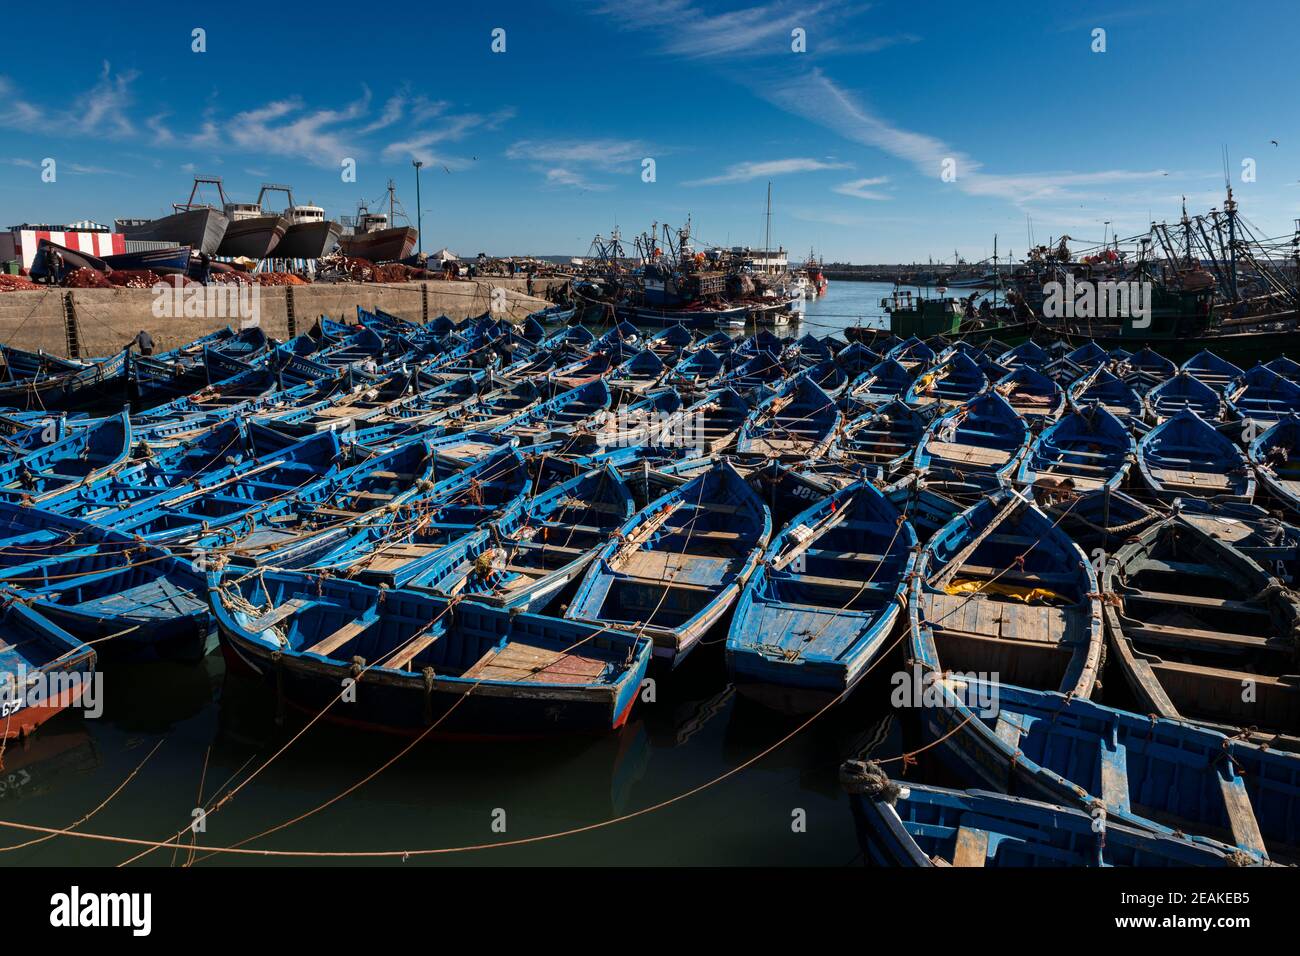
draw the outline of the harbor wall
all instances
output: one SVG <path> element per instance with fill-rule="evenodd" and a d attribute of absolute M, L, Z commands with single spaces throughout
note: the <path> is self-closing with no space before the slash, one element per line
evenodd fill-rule
<path fill-rule="evenodd" d="M 65 296 L 71 295 L 82 357 L 109 355 L 127 346 L 142 328 L 150 332 L 157 352 L 172 348 L 228 326 L 239 327 L 239 318 L 222 316 L 156 318 L 154 314 L 155 295 L 151 289 L 48 289 L 0 293 L 0 342 L 31 351 L 41 350 L 60 356 L 67 356 L 67 329 L 65 319 Z M 358 306 L 372 310 L 377 308 L 414 322 L 421 321 L 425 289 L 427 293 L 429 319 L 444 313 L 455 320 L 490 310 L 493 288 L 504 289 L 505 318 L 517 321 L 549 304 L 545 299 L 526 295 L 526 278 L 487 278 L 465 281 L 436 280 L 390 284 L 346 283 L 292 286 L 297 332 L 306 332 L 321 314 L 336 319 L 354 319 Z M 269 336 L 282 340 L 289 338 L 287 287 L 258 287 L 257 307 L 261 326 Z M 565 280 L 537 279 L 534 287 L 539 296 Z"/>

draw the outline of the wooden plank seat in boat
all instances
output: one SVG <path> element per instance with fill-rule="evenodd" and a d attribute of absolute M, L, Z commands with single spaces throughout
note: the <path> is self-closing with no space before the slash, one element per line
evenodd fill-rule
<path fill-rule="evenodd" d="M 391 669 L 402 670 L 406 669 L 414 658 L 430 646 L 439 638 L 440 634 L 436 633 L 426 633 L 409 641 L 388 658 L 381 662 L 378 666 Z"/>
<path fill-rule="evenodd" d="M 513 642 L 489 651 L 461 676 L 467 679 L 521 683 L 528 682 L 585 684 L 597 681 L 606 669 L 606 662 L 572 652 L 560 652 Z"/>
<path fill-rule="evenodd" d="M 256 633 L 266 630 L 304 608 L 317 602 L 303 598 L 292 598 L 255 619 L 247 625 L 249 631 Z"/>
<path fill-rule="evenodd" d="M 850 552 L 816 548 L 808 548 L 803 553 L 810 557 L 816 557 L 827 560 L 838 560 L 854 562 L 864 562 L 877 563 L 885 560 L 886 555 L 861 552 Z"/>
<path fill-rule="evenodd" d="M 1177 648 L 1187 648 L 1194 646 L 1202 650 L 1231 652 L 1236 651 L 1270 650 L 1289 655 L 1294 651 L 1293 645 L 1287 640 L 1257 636 L 1149 623 L 1125 622 L 1123 629 L 1126 636 L 1140 640 L 1145 644 L 1162 644 Z"/>
<path fill-rule="evenodd" d="M 985 566 L 969 564 L 963 564 L 956 572 L 956 576 L 967 578 L 995 579 L 1000 583 L 1013 582 L 1027 584 L 1039 584 L 1044 585 L 1073 583 L 1076 579 L 1075 574 L 1068 572 L 1035 572 L 1021 571 L 1015 567 L 1007 568 Z"/>
<path fill-rule="evenodd" d="M 415 476 L 409 473 L 403 473 L 388 471 L 375 471 L 370 473 L 371 477 L 378 479 L 385 480 L 412 481 Z"/>
<path fill-rule="evenodd" d="M 309 653 L 327 656 L 340 648 L 371 626 L 378 618 L 367 616 L 363 616 L 347 623 L 334 632 L 310 647 L 304 649 L 303 653 Z"/>
<path fill-rule="evenodd" d="M 512 542 L 513 548 L 567 554 L 576 556 L 586 553 L 588 549 L 579 548 L 535 540 Z"/>
<path fill-rule="evenodd" d="M 886 589 L 893 590 L 896 585 L 858 580 L 828 577 L 801 573 L 789 573 L 787 580 L 823 589 L 857 592 L 865 592 L 873 590 Z"/>
<path fill-rule="evenodd" d="M 1125 592 L 1119 594 L 1126 601 L 1140 601 L 1144 603 L 1165 604 L 1177 606 L 1204 608 L 1265 616 L 1269 614 L 1268 609 L 1259 602 L 1220 598 L 1197 595 L 1160 592 L 1145 589 L 1141 591 Z"/>
<path fill-rule="evenodd" d="M 570 496 L 567 496 L 556 503 L 563 508 L 585 509 L 597 512 L 622 516 L 625 510 L 610 502 L 588 501 Z"/>
<path fill-rule="evenodd" d="M 989 840 L 989 835 L 988 831 L 959 826 L 956 835 L 953 864 L 956 867 L 984 867 L 987 860 Z"/>
<path fill-rule="evenodd" d="M 357 489 L 347 493 L 349 497 L 358 498 L 362 498 L 380 501 L 389 501 L 396 497 L 395 493 L 379 492 L 362 489 Z"/>
<path fill-rule="evenodd" d="M 992 449 L 950 442 L 932 441 L 927 444 L 927 449 L 932 458 L 959 462 L 970 465 L 998 465 L 1005 464 L 1011 456 L 1012 452 L 998 449 Z"/>
<path fill-rule="evenodd" d="M 362 513 L 357 511 L 326 506 L 317 506 L 312 509 L 313 513 L 332 517 L 351 518 L 358 517 Z"/>
<path fill-rule="evenodd" d="M 1145 572 L 1156 571 L 1165 573 L 1205 577 L 1222 578 L 1221 572 L 1207 565 L 1194 562 L 1174 561 L 1165 559 L 1145 558 L 1140 570 Z"/>

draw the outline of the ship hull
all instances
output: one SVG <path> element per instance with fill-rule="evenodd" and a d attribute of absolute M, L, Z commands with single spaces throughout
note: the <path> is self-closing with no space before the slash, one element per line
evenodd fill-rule
<path fill-rule="evenodd" d="M 338 243 L 342 232 L 341 224 L 329 221 L 296 223 L 289 225 L 274 252 L 274 258 L 291 259 L 318 259 L 330 253 Z"/>
<path fill-rule="evenodd" d="M 192 253 L 191 247 L 186 246 L 126 253 L 107 257 L 103 260 L 106 265 L 115 270 L 149 270 L 161 275 L 166 274 L 183 274 L 187 273 Z"/>
<path fill-rule="evenodd" d="M 417 237 L 416 230 L 410 227 L 397 227 L 341 237 L 339 241 L 340 248 L 345 256 L 365 259 L 371 262 L 385 262 L 403 259 L 410 255 L 414 249 Z"/>
<path fill-rule="evenodd" d="M 288 220 L 280 216 L 270 215 L 237 220 L 229 223 L 216 254 L 225 257 L 243 257 L 258 259 L 267 258 L 281 241 L 289 226 Z"/>
<path fill-rule="evenodd" d="M 191 209 L 138 225 L 121 224 L 119 230 L 127 239 L 145 241 L 166 241 L 193 248 L 197 252 L 205 252 L 212 256 L 216 254 L 229 224 L 229 219 L 222 212 L 212 209 Z"/>

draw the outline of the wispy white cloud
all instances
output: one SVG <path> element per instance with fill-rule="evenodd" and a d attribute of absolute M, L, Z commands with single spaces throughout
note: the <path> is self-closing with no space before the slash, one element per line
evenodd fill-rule
<path fill-rule="evenodd" d="M 834 0 L 817 0 L 811 3 L 792 0 L 775 0 L 731 10 L 721 10 L 688 0 L 605 0 L 594 11 L 618 27 L 657 34 L 664 53 L 687 58 L 731 58 L 792 53 L 792 31 L 799 27 L 805 31 L 807 55 L 873 52 L 900 43 L 918 42 L 913 34 L 871 37 L 863 27 L 851 32 L 864 39 L 851 42 L 844 40 L 845 24 L 865 13 L 871 5 Z"/>
<path fill-rule="evenodd" d="M 850 168 L 850 164 L 806 158 L 789 158 L 780 160 L 764 161 L 748 161 L 730 165 L 725 172 L 717 176 L 688 181 L 682 184 L 686 186 L 697 186 L 720 185 L 746 182 L 761 178 L 804 172 Z"/>
<path fill-rule="evenodd" d="M 592 139 L 542 140 L 531 139 L 517 141 L 508 147 L 505 154 L 508 159 L 529 162 L 549 186 L 599 190 L 612 188 L 608 182 L 594 179 L 593 174 L 629 174 L 639 169 L 642 159 L 651 155 L 663 155 L 664 149 L 656 150 L 643 141 L 609 138 Z"/>
<path fill-rule="evenodd" d="M 324 167 L 335 167 L 345 158 L 360 159 L 378 154 L 390 159 L 406 156 L 461 166 L 468 164 L 453 157 L 433 155 L 432 145 L 461 140 L 472 132 L 494 130 L 515 114 L 511 108 L 489 113 L 454 113 L 447 102 L 401 90 L 387 98 L 377 110 L 372 105 L 372 92 L 363 85 L 360 97 L 337 107 L 310 104 L 299 96 L 284 96 L 232 113 L 222 112 L 220 100 L 211 98 L 197 125 L 180 126 L 166 109 L 133 116 L 132 86 L 139 77 L 134 71 L 115 73 L 106 61 L 93 87 L 75 98 L 76 108 L 50 108 L 29 101 L 10 78 L 0 76 L 0 128 L 73 139 L 91 136 L 146 142 L 154 147 L 211 154 L 230 152 L 301 161 Z M 390 141 L 387 145 L 375 142 L 379 134 L 386 134 Z"/>
<path fill-rule="evenodd" d="M 753 87 L 761 97 L 791 113 L 828 128 L 850 141 L 869 146 L 910 164 L 920 175 L 941 181 L 946 168 L 953 172 L 952 186 L 964 193 L 975 196 L 997 198 L 1019 206 L 1043 200 L 1076 198 L 1087 193 L 1086 187 L 1112 186 L 1156 181 L 1170 174 L 1163 169 L 1141 170 L 1114 169 L 1090 172 L 1067 171 L 996 174 L 986 171 L 983 163 L 938 137 L 894 124 L 869 108 L 866 104 L 833 81 L 820 69 L 816 69 Z"/>
<path fill-rule="evenodd" d="M 391 143 L 384 148 L 382 154 L 385 159 L 409 158 L 419 160 L 427 165 L 439 164 L 451 169 L 467 169 L 471 161 L 463 158 L 436 151 L 432 148 L 441 144 L 462 141 L 469 133 L 495 130 L 515 115 L 514 109 L 504 109 L 491 114 L 470 113 L 444 116 L 437 127 L 417 129 L 408 137 Z"/>
<path fill-rule="evenodd" d="M 837 193 L 867 200 L 888 200 L 893 198 L 887 194 L 868 188 L 875 186 L 882 185 L 889 182 L 889 178 L 885 176 L 878 176 L 853 180 L 833 187 L 833 191 Z"/>
<path fill-rule="evenodd" d="M 0 77 L 0 127 L 22 132 L 52 136 L 78 137 L 91 136 L 118 139 L 130 137 L 136 133 L 136 126 L 127 114 L 132 102 L 130 87 L 139 75 L 133 71 L 114 74 L 110 63 L 104 61 L 97 81 L 91 88 L 71 98 L 77 104 L 75 109 L 45 107 L 29 101 L 8 77 Z"/>

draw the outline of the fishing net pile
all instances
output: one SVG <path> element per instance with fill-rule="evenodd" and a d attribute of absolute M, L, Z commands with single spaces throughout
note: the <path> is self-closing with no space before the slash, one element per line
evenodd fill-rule
<path fill-rule="evenodd" d="M 75 289 L 112 288 L 113 286 L 105 274 L 96 270 L 84 267 L 73 270 L 64 276 L 61 284 L 65 287 Z"/>
<path fill-rule="evenodd" d="M 300 276 L 290 273 L 278 272 L 256 273 L 255 279 L 259 285 L 273 287 L 295 285 L 305 285 L 310 284 Z"/>
<path fill-rule="evenodd" d="M 26 291 L 39 289 L 41 287 L 26 277 L 4 274 L 0 274 L 0 292 L 17 291 Z"/>

